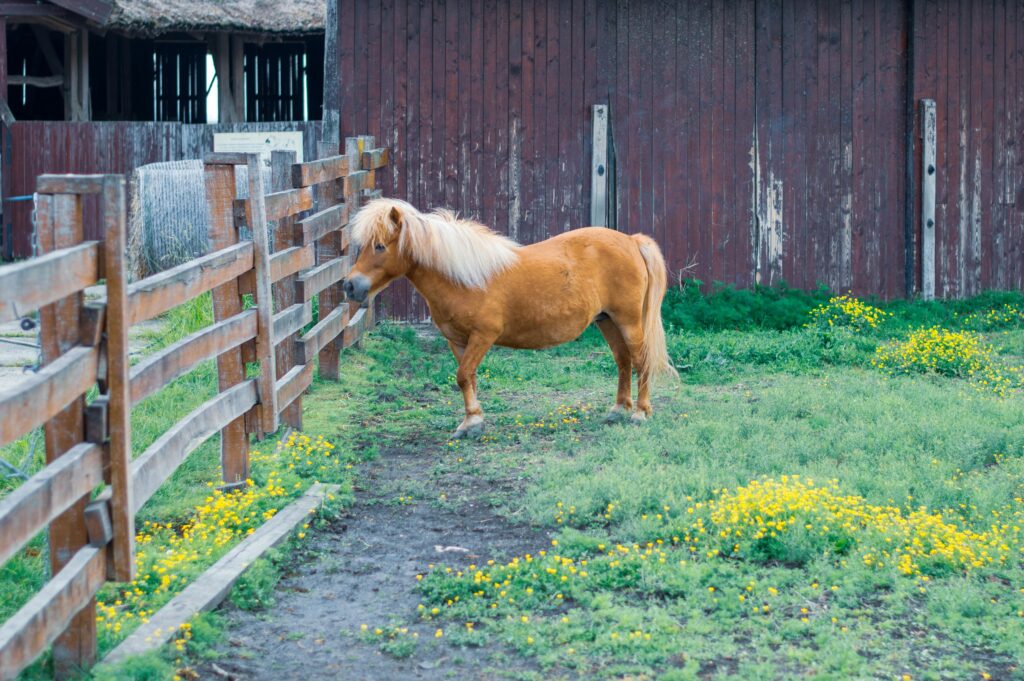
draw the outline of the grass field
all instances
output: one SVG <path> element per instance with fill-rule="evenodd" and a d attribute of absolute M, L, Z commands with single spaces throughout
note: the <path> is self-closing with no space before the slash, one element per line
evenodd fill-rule
<path fill-rule="evenodd" d="M 991 323 L 988 311 L 1020 309 L 1020 297 L 991 297 L 956 306 L 899 304 L 874 327 L 836 324 L 807 328 L 809 299 L 781 329 L 764 328 L 780 321 L 770 308 L 764 323 L 751 324 L 748 311 L 720 310 L 724 325 L 701 320 L 670 334 L 671 354 L 681 369 L 681 382 L 658 387 L 655 418 L 643 426 L 602 424 L 613 390 L 614 365 L 600 338 L 591 331 L 575 344 L 538 354 L 497 350 L 484 361 L 479 382 L 489 430 L 482 443 L 445 442 L 460 404 L 442 341 L 417 338 L 410 329 L 384 326 L 369 343 L 351 399 L 366 405 L 365 423 L 380 447 L 413 440 L 450 449 L 441 467 L 517 489 L 488 499 L 506 515 L 559 529 L 554 542 L 507 563 L 452 570 L 439 565 L 420 581 L 424 618 L 455 646 L 496 646 L 537 662 L 541 672 L 521 672 L 525 678 L 920 678 L 924 679 L 1019 678 L 1024 652 L 1024 419 L 1017 366 L 1024 362 L 1024 334 L 1019 313 Z M 978 328 L 1014 388 L 1000 396 L 970 369 L 902 373 L 874 365 L 875 348 L 933 321 L 953 329 Z M 379 639 L 382 651 L 402 655 L 415 645 L 399 620 L 369 623 L 365 637 Z M 686 309 L 669 310 L 665 318 L 681 321 Z M 709 309 L 737 306 L 713 299 Z"/>
<path fill-rule="evenodd" d="M 573 344 L 542 352 L 493 351 L 481 366 L 479 385 L 489 431 L 478 443 L 447 441 L 461 415 L 453 363 L 441 338 L 385 323 L 346 361 L 341 384 L 316 383 L 306 403 L 307 434 L 324 436 L 338 447 L 336 479 L 348 482 L 349 466 L 397 447 L 442 450 L 434 475 L 473 479 L 464 494 L 481 496 L 503 516 L 554 530 L 554 542 L 497 564 L 448 569 L 440 564 L 408 586 L 420 591 L 423 607 L 413 619 L 401 612 L 358 633 L 390 656 L 409 655 L 420 643 L 402 631 L 424 622 L 453 648 L 487 649 L 523 662 L 505 675 L 524 678 L 753 678 L 1020 679 L 1024 644 L 1024 416 L 1019 367 L 1024 361 L 1024 302 L 1020 294 L 990 294 L 961 303 L 898 303 L 870 324 L 871 312 L 837 303 L 814 315 L 828 295 L 724 290 L 708 297 L 689 290 L 673 292 L 666 304 L 670 351 L 682 380 L 657 386 L 654 418 L 642 426 L 603 424 L 614 390 L 614 363 L 594 330 Z M 179 523 L 201 505 L 218 470 L 214 441 L 201 448 L 143 512 L 143 520 Z M 166 401 L 138 407 L 137 451 L 214 390 L 209 366 L 176 383 Z M 44 579 L 41 539 L 0 571 L 0 616 L 8 616 Z M 458 507 L 464 497 L 430 498 L 428 488 L 411 485 L 399 501 Z M 876 349 L 932 324 L 951 330 L 878 354 Z M 312 468 L 288 479 L 288 487 L 324 476 Z M 205 639 L 224 635 L 213 626 Z M 274 457 L 274 442 L 260 450 Z"/>

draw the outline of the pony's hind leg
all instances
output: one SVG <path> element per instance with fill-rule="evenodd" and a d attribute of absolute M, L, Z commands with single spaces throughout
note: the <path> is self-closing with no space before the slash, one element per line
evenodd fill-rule
<path fill-rule="evenodd" d="M 642 325 L 639 320 L 635 323 L 623 323 L 618 328 L 627 347 L 634 367 L 636 368 L 638 388 L 636 410 L 630 419 L 637 422 L 643 421 L 652 414 L 653 408 L 650 399 L 650 372 L 643 355 L 644 333 Z"/>
<path fill-rule="evenodd" d="M 612 320 L 607 318 L 596 323 L 598 328 L 609 345 L 618 368 L 618 382 L 615 405 L 611 409 L 606 417 L 606 421 L 611 422 L 627 417 L 632 410 L 631 385 L 632 364 L 629 349 L 626 344 L 619 329 Z"/>
<path fill-rule="evenodd" d="M 452 349 L 458 360 L 457 382 L 463 394 L 465 406 L 465 418 L 453 435 L 453 439 L 458 439 L 466 437 L 473 438 L 483 435 L 484 425 L 483 413 L 477 398 L 476 381 L 476 372 L 479 365 L 486 353 L 493 344 L 493 340 L 487 340 L 477 337 L 471 337 L 461 352 L 456 352 L 456 346 L 452 344 Z"/>

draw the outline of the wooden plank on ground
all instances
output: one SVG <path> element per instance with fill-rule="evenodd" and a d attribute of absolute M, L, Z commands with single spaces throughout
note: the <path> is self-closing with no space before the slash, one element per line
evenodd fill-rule
<path fill-rule="evenodd" d="M 96 383 L 99 360 L 99 349 L 95 347 L 77 346 L 24 380 L 16 383 L 6 390 L 0 392 L 0 447 L 22 436 L 56 415 Z"/>
<path fill-rule="evenodd" d="M 253 562 L 267 551 L 282 542 L 290 532 L 316 509 L 327 495 L 335 492 L 339 486 L 314 483 L 304 495 L 290 504 L 238 544 L 142 625 L 106 656 L 103 662 L 116 663 L 128 657 L 156 649 L 171 639 L 196 613 L 214 608 L 227 596 L 234 583 Z"/>
<path fill-rule="evenodd" d="M 311 244 L 332 232 L 342 229 L 348 223 L 349 215 L 349 204 L 339 204 L 320 211 L 298 221 L 298 226 L 301 230 L 303 244 Z M 344 241 L 348 242 L 346 229 Z"/>
<path fill-rule="evenodd" d="M 106 578 L 106 549 L 86 546 L 75 553 L 48 583 L 14 615 L 0 627 L 0 680 L 14 679 L 20 672 L 40 655 L 90 602 Z"/>
<path fill-rule="evenodd" d="M 253 242 L 245 241 L 221 249 L 173 268 L 138 281 L 128 287 L 130 311 L 129 320 L 133 324 L 150 319 L 206 292 L 233 280 L 253 267 Z"/>
<path fill-rule="evenodd" d="M 186 457 L 208 438 L 245 413 L 257 403 L 256 379 L 248 379 L 215 396 L 198 407 L 155 441 L 132 464 L 135 512 L 139 510 L 165 480 L 173 473 Z"/>
<path fill-rule="evenodd" d="M 348 175 L 353 168 L 351 158 L 347 155 L 336 155 L 312 161 L 294 164 L 292 168 L 292 184 L 296 187 L 305 187 L 330 181 Z"/>
<path fill-rule="evenodd" d="M 103 482 L 103 451 L 100 445 L 92 443 L 82 443 L 77 445 L 23 483 L 0 501 L 0 536 L 3 540 L 0 544 L 0 565 L 5 562 L 40 530 L 79 499 Z"/>
<path fill-rule="evenodd" d="M 254 338 L 256 333 L 256 310 L 251 309 L 206 327 L 147 357 L 131 368 L 131 402 L 133 406 L 201 363 Z"/>
<path fill-rule="evenodd" d="M 272 282 L 277 282 L 286 277 L 305 269 L 312 267 L 315 261 L 315 245 L 311 242 L 304 246 L 294 246 L 274 253 L 270 258 L 270 276 Z"/>
<path fill-rule="evenodd" d="M 299 274 L 296 281 L 297 297 L 308 302 L 315 295 L 326 288 L 341 281 L 351 269 L 351 256 L 345 255 L 330 260 Z"/>
<path fill-rule="evenodd" d="M 343 332 L 349 320 L 349 303 L 342 303 L 323 318 L 305 334 L 299 340 L 303 348 L 304 364 L 312 364 L 313 358 L 317 356 L 320 350 L 328 345 Z"/>
<path fill-rule="evenodd" d="M 0 324 L 15 320 L 59 299 L 64 298 L 97 282 L 100 276 L 99 242 L 92 241 L 51 252 L 29 260 L 0 267 Z"/>

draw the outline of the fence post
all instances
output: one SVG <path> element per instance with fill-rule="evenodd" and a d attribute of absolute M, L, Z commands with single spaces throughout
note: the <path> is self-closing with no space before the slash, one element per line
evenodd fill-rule
<path fill-rule="evenodd" d="M 345 201 L 350 204 L 349 215 L 353 217 L 360 207 L 364 189 L 372 189 L 375 185 L 375 169 L 362 169 L 362 153 L 374 147 L 375 140 L 373 136 L 347 137 L 345 141 L 346 154 L 355 159 L 354 166 L 361 169 L 345 178 L 344 193 Z M 354 311 L 350 321 L 339 341 L 342 348 L 355 347 L 362 347 L 361 342 L 366 332 L 374 323 L 374 307 L 371 303 L 359 316 L 359 310 Z"/>
<path fill-rule="evenodd" d="M 119 175 L 109 175 L 104 178 L 102 200 L 104 235 L 104 274 L 107 294 L 106 327 L 108 420 L 111 498 L 113 574 L 116 581 L 129 582 L 134 578 L 134 545 L 135 535 L 131 472 L 130 387 L 128 359 L 128 303 L 125 277 L 124 250 L 126 226 L 125 178 Z"/>
<path fill-rule="evenodd" d="M 278 429 L 277 397 L 275 387 L 276 382 L 274 332 L 268 235 L 265 198 L 262 176 L 262 162 L 260 153 L 247 154 L 249 226 L 252 233 L 254 252 L 255 293 L 257 314 L 256 352 L 260 367 L 258 381 L 260 402 L 257 410 L 260 415 L 260 430 L 262 434 L 272 433 Z M 227 204 L 233 207 L 233 200 Z"/>
<path fill-rule="evenodd" d="M 339 358 L 340 346 L 337 342 L 333 341 L 326 344 L 318 353 L 319 365 L 319 375 L 323 378 L 338 380 L 340 376 Z M 322 264 L 341 256 L 344 246 L 342 230 L 331 232 L 316 242 L 316 255 L 317 265 Z M 318 303 L 318 319 L 324 319 L 345 300 L 340 280 L 319 292 Z M 343 192 L 344 178 L 339 178 L 317 185 L 317 211 L 322 211 L 339 203 L 339 198 Z M 337 144 L 326 140 L 319 144 L 319 156 L 324 158 L 338 154 Z M 359 163 L 358 158 L 350 160 L 350 168 Z"/>
<path fill-rule="evenodd" d="M 936 104 L 934 100 L 924 99 L 921 102 L 921 135 L 923 142 L 922 165 L 922 199 L 921 222 L 922 237 L 921 248 L 921 287 L 922 297 L 926 300 L 934 299 L 936 286 L 935 277 L 935 199 L 936 175 Z"/>
<path fill-rule="evenodd" d="M 296 154 L 292 151 L 271 151 L 271 185 L 274 192 L 291 188 L 291 167 L 296 161 Z M 275 358 L 276 378 L 280 380 L 293 366 L 304 363 L 304 358 L 300 361 L 296 356 L 296 345 L 299 334 L 297 332 L 277 345 Z M 301 245 L 301 234 L 295 235 L 295 215 L 287 215 L 277 221 L 274 231 L 273 251 L 278 252 L 291 247 Z M 292 274 L 273 285 L 274 310 L 281 311 L 297 302 L 295 285 L 297 280 L 297 274 Z M 302 430 L 302 400 L 300 395 L 280 413 L 280 418 L 282 422 L 297 430 Z"/>
<path fill-rule="evenodd" d="M 80 196 L 72 194 L 39 194 L 36 205 L 36 226 L 41 254 L 83 242 L 82 200 Z M 54 675 L 57 679 L 73 678 L 94 663 L 96 654 L 96 613 L 94 598 L 72 618 L 68 627 L 54 642 L 52 648 Z M 53 362 L 79 342 L 81 335 L 80 325 L 84 296 L 82 291 L 40 309 L 42 356 L 44 365 Z M 85 495 L 49 525 L 49 538 L 51 574 L 55 574 L 68 563 L 77 551 L 89 543 L 88 532 L 83 514 L 90 495 Z M 44 425 L 46 460 L 50 464 L 74 446 L 85 440 L 85 399 L 82 395 Z"/>
<path fill-rule="evenodd" d="M 239 242 L 234 220 L 234 201 L 236 197 L 235 168 L 229 163 L 209 162 L 204 165 L 204 176 L 211 245 L 211 250 L 219 250 Z M 245 482 L 248 476 L 249 441 L 244 416 L 240 416 L 221 431 L 221 457 L 223 480 L 229 485 Z M 218 389 L 222 392 L 245 380 L 245 366 L 243 360 L 243 349 L 239 347 L 227 351 L 217 356 L 218 374 Z M 239 291 L 238 281 L 234 280 L 218 287 L 212 291 L 214 317 L 216 321 L 223 320 L 242 312 L 242 301 Z"/>

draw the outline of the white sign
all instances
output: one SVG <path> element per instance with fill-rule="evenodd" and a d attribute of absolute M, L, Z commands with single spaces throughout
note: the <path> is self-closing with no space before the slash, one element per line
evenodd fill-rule
<path fill-rule="evenodd" d="M 214 152 L 222 152 L 265 153 L 268 157 L 272 150 L 296 151 L 296 162 L 303 162 L 303 135 L 302 131 L 267 132 L 244 132 L 214 133 Z"/>

